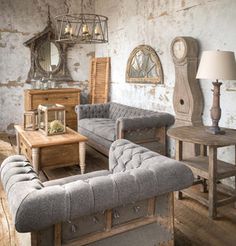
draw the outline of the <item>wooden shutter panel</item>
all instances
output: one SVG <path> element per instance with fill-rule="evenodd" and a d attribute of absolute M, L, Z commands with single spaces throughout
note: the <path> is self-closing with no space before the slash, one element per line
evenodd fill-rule
<path fill-rule="evenodd" d="M 110 57 L 103 57 L 99 58 L 92 58 L 90 68 L 90 81 L 89 85 L 90 97 L 90 103 L 94 104 L 95 103 L 104 103 L 108 102 L 109 85 L 110 65 Z"/>

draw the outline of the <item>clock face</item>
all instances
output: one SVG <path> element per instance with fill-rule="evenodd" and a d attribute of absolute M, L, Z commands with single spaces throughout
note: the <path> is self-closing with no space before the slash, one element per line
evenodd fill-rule
<path fill-rule="evenodd" d="M 182 40 L 178 40 L 174 42 L 173 47 L 173 52 L 174 56 L 178 59 L 180 59 L 184 57 L 186 51 L 186 47 L 184 42 Z"/>

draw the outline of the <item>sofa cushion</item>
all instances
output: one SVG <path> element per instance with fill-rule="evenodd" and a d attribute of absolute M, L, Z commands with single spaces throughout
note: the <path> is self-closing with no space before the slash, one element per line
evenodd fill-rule
<path fill-rule="evenodd" d="M 115 121 L 111 119 L 105 118 L 87 118 L 79 121 L 79 125 L 80 129 L 81 127 L 89 131 L 110 141 L 115 141 L 116 139 Z"/>

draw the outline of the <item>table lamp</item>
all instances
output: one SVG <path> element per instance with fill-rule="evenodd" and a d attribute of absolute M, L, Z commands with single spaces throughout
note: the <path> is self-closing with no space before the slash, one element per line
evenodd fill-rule
<path fill-rule="evenodd" d="M 214 80 L 213 85 L 213 103 L 210 112 L 211 112 L 212 126 L 209 128 L 207 128 L 207 131 L 213 134 L 224 134 L 224 132 L 219 128 L 218 124 L 221 117 L 220 98 L 220 86 L 223 84 L 218 80 L 236 80 L 236 64 L 235 59 L 234 52 L 228 51 L 204 51 L 201 58 L 197 73 L 196 78 L 201 79 L 210 79 Z"/>

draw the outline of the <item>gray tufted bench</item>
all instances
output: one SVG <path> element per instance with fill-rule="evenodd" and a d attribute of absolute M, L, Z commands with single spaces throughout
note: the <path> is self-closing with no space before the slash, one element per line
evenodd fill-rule
<path fill-rule="evenodd" d="M 9 157 L 3 161 L 0 171 L 1 181 L 6 192 L 15 227 L 18 232 L 31 232 L 31 240 L 37 245 L 89 245 L 98 246 L 119 245 L 152 246 L 161 243 L 173 245 L 173 199 L 172 192 L 183 189 L 193 184 L 193 176 L 191 170 L 182 163 L 158 154 L 127 140 L 122 139 L 114 142 L 111 146 L 109 154 L 109 170 L 103 170 L 42 183 L 25 158 L 19 155 Z"/>
<path fill-rule="evenodd" d="M 164 155 L 166 154 L 166 128 L 174 123 L 174 117 L 168 113 L 151 111 L 111 102 L 110 103 L 100 104 L 77 105 L 76 110 L 78 122 L 78 131 L 82 134 L 88 137 L 88 144 L 104 154 L 108 155 L 109 150 L 111 143 L 117 139 L 125 138 Z"/>

